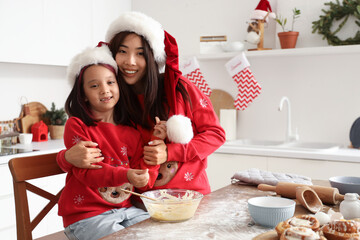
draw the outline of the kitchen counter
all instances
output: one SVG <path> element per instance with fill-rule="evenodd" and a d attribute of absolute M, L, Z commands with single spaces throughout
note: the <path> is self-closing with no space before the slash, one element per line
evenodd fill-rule
<path fill-rule="evenodd" d="M 225 143 L 225 144 L 218 149 L 215 153 L 239 154 L 244 155 L 251 155 L 271 157 L 281 157 L 302 159 L 325 160 L 332 161 L 349 162 L 360 163 L 360 150 L 358 149 L 347 148 L 316 150 L 308 150 L 310 151 L 302 150 L 298 150 L 282 148 L 261 147 L 257 146 L 256 147 L 240 146 L 230 146 Z"/>
<path fill-rule="evenodd" d="M 32 143 L 28 145 L 20 144 L 13 145 L 8 148 L 16 148 L 30 150 L 37 150 L 35 151 L 28 152 L 24 153 L 21 153 L 3 156 L 0 157 L 0 165 L 5 164 L 7 164 L 9 160 L 16 157 L 20 157 L 36 155 L 51 153 L 58 152 L 63 149 L 65 149 L 64 143 L 63 139 L 58 139 L 54 140 L 50 140 L 42 142 L 32 142 Z"/>
<path fill-rule="evenodd" d="M 248 224 L 253 223 L 247 209 L 247 200 L 253 197 L 266 196 L 274 193 L 257 190 L 255 186 L 233 185 L 229 185 L 205 196 L 202 200 L 193 218 L 187 221 L 176 223 L 162 223 L 149 219 L 117 232 L 103 238 L 101 240 L 124 239 L 140 239 L 142 240 L 151 239 L 234 239 L 249 240 L 261 234 L 273 230 L 270 228 L 266 228 L 258 225 Z M 297 203 L 295 215 L 302 214 L 311 214 L 298 203 Z M 314 184 L 321 185 L 328 185 L 328 181 L 314 181 Z"/>

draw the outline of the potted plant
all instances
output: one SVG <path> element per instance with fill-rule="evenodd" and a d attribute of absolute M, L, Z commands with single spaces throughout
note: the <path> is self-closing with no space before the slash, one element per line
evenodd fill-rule
<path fill-rule="evenodd" d="M 289 48 L 295 48 L 299 32 L 295 31 L 294 30 L 294 24 L 296 20 L 296 19 L 300 17 L 301 11 L 298 9 L 294 8 L 292 11 L 292 25 L 290 30 L 288 31 L 287 32 L 285 27 L 287 22 L 287 18 L 284 18 L 279 15 L 275 18 L 276 22 L 282 27 L 283 32 L 279 32 L 278 34 L 280 42 L 281 47 L 282 49 Z"/>
<path fill-rule="evenodd" d="M 63 137 L 64 131 L 64 126 L 67 119 L 67 116 L 64 110 L 64 108 L 56 109 L 54 102 L 52 102 L 52 106 L 50 110 L 51 111 L 47 110 L 43 116 L 45 120 L 48 125 L 51 139 L 60 139 Z"/>

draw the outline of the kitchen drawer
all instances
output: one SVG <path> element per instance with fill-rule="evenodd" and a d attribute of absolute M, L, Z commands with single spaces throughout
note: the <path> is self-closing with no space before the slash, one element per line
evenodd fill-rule
<path fill-rule="evenodd" d="M 9 168 L 7 164 L 1 164 L 0 167 L 0 182 L 2 189 L 0 192 L 0 199 L 1 197 L 1 196 L 5 196 L 11 194 L 13 194 L 13 185 L 12 176 L 10 172 Z"/>
<path fill-rule="evenodd" d="M 16 223 L 15 204 L 13 195 L 9 195 L 5 196 L 1 196 L 0 199 L 0 230 L 4 228 L 13 227 L 15 227 Z M 1 239 L 6 239 L 4 238 L 0 238 Z"/>
<path fill-rule="evenodd" d="M 5 240 L 17 240 L 16 226 L 15 225 L 11 227 L 0 227 L 0 239 Z"/>

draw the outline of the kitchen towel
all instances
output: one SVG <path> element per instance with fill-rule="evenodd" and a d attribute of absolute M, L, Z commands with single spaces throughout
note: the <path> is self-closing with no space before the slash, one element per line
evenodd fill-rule
<path fill-rule="evenodd" d="M 305 176 L 289 173 L 279 173 L 260 170 L 255 168 L 253 168 L 235 173 L 231 179 L 231 183 L 234 184 L 247 185 L 251 185 L 266 184 L 276 186 L 278 182 L 288 182 L 309 185 L 313 185 L 311 179 L 311 178 Z"/>
<path fill-rule="evenodd" d="M 203 93 L 209 97 L 210 97 L 211 93 L 211 90 L 206 81 L 201 71 L 200 70 L 200 66 L 196 58 L 197 57 L 193 57 L 188 60 L 183 63 L 185 64 L 182 64 L 182 71 L 184 76 L 194 83 Z"/>
<path fill-rule="evenodd" d="M 249 67 L 250 65 L 243 51 L 241 54 L 233 58 L 225 64 L 227 70 L 230 75 L 236 83 L 239 91 L 234 103 L 236 110 L 245 110 L 248 106 L 261 92 L 261 87 L 255 78 Z"/>

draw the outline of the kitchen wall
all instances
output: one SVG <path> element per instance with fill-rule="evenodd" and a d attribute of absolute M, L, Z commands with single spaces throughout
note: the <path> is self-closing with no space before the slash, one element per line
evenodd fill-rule
<path fill-rule="evenodd" d="M 238 138 L 284 139 L 286 124 L 286 109 L 283 113 L 277 110 L 279 102 L 282 96 L 287 96 L 291 99 L 293 127 L 297 127 L 301 140 L 316 141 L 337 142 L 345 145 L 348 144 L 348 134 L 352 123 L 360 114 L 357 104 L 360 100 L 357 62 L 360 56 L 359 51 L 352 53 L 343 53 L 317 54 L 315 50 L 313 54 L 291 54 L 284 56 L 280 56 L 268 54 L 248 56 L 252 71 L 263 88 L 262 93 L 246 110 L 238 113 Z M 194 55 L 199 56 L 201 69 L 211 88 L 219 88 L 227 91 L 235 97 L 237 92 L 235 84 L 225 70 L 224 64 L 231 58 L 211 59 L 202 58 L 199 51 L 199 37 L 205 35 L 227 35 L 229 41 L 244 41 L 249 18 L 259 0 L 196 0 L 184 0 L 180 1 L 172 0 L 131 0 L 131 9 L 144 12 L 159 20 L 170 33 L 177 39 L 182 60 Z M 50 108 L 52 100 L 59 106 L 63 106 L 70 89 L 65 80 L 66 67 L 41 64 L 31 64 L 9 63 L 5 61 L 0 63 L 0 80 L 2 93 L 0 95 L 0 121 L 13 119 L 19 115 L 21 109 L 20 97 L 25 95 L 28 101 L 38 101 Z M 280 10 L 283 16 L 295 6 L 302 10 L 302 15 L 296 24 L 300 33 L 298 48 L 326 46 L 326 42 L 318 35 L 311 33 L 311 21 L 316 20 L 321 13 L 325 0 L 269 0 L 274 11 Z M 278 29 L 274 21 L 270 21 L 265 27 L 265 47 L 278 48 L 278 40 L 276 36 Z M 255 46 L 245 43 L 245 48 L 254 48 Z M 101 8 L 106 10 L 106 4 Z M 107 6 L 112 9 L 111 3 Z"/>
<path fill-rule="evenodd" d="M 297 49 L 313 47 L 314 51 L 307 51 L 303 54 L 295 53 L 279 56 L 275 54 L 250 55 L 248 59 L 255 77 L 262 86 L 262 94 L 244 111 L 238 112 L 237 138 L 244 138 L 280 140 L 285 139 L 287 108 L 281 112 L 277 110 L 282 96 L 287 96 L 291 102 L 293 131 L 297 126 L 300 139 L 306 141 L 313 141 L 334 142 L 347 146 L 349 142 L 349 131 L 352 123 L 360 114 L 360 109 L 356 106 L 360 101 L 358 74 L 358 60 L 360 56 L 360 48 L 343 52 L 321 54 L 318 47 L 327 46 L 327 42 L 323 40 L 321 35 L 311 33 L 312 22 L 318 19 L 327 0 L 269 0 L 274 12 L 279 12 L 283 16 L 289 18 L 292 9 L 296 7 L 302 11 L 302 15 L 295 24 L 295 29 L 300 31 Z M 184 1 L 168 0 L 148 1 L 144 0 L 133 0 L 133 9 L 147 13 L 161 22 L 167 30 L 175 36 L 178 42 L 180 53 L 183 59 L 194 55 L 198 57 L 201 71 L 211 88 L 225 90 L 235 97 L 237 93 L 236 85 L 232 79 L 227 73 L 224 64 L 231 58 L 207 58 L 199 54 L 199 37 L 205 35 L 227 35 L 230 41 L 244 41 L 246 35 L 247 23 L 251 14 L 258 2 L 257 0 L 244 0 L 240 1 L 232 0 L 221 1 L 213 0 Z M 279 45 L 276 33 L 280 30 L 273 20 L 265 26 L 264 47 L 278 49 Z M 350 21 L 341 33 L 346 37 L 352 37 L 355 24 Z M 165 14 L 163 9 L 177 9 Z M 256 46 L 245 43 L 246 48 L 255 48 Z"/>

